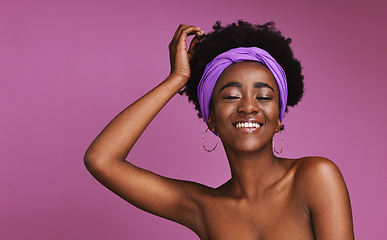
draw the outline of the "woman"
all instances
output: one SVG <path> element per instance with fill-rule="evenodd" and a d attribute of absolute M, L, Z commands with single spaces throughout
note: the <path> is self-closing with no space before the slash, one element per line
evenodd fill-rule
<path fill-rule="evenodd" d="M 277 158 L 273 153 L 272 137 L 283 129 L 283 117 L 287 107 L 296 105 L 303 95 L 303 79 L 299 62 L 294 58 L 290 46 L 291 39 L 285 39 L 272 23 L 254 26 L 242 21 L 223 27 L 218 22 L 214 27 L 214 32 L 206 35 L 196 26 L 179 25 L 170 44 L 171 73 L 163 82 L 118 114 L 96 138 L 85 154 L 85 166 L 98 181 L 133 205 L 146 211 L 179 223 L 191 229 L 202 239 L 222 240 L 233 239 L 254 240 L 267 239 L 354 239 L 350 202 L 345 183 L 337 167 L 329 160 L 319 157 L 306 157 L 298 159 Z M 184 92 L 194 104 L 211 131 L 219 136 L 226 152 L 231 171 L 231 179 L 218 188 L 212 188 L 196 183 L 166 178 L 137 167 L 124 160 L 146 127 L 169 100 L 178 92 Z M 194 35 L 188 51 L 186 49 L 186 40 L 188 35 Z"/>

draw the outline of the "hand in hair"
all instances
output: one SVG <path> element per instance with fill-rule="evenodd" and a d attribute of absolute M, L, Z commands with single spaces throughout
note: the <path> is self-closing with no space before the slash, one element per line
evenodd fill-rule
<path fill-rule="evenodd" d="M 193 48 L 195 44 L 199 42 L 201 38 L 204 33 L 200 28 L 193 26 L 186 25 L 180 24 L 173 37 L 169 45 L 170 58 L 171 68 L 171 75 L 178 75 L 184 78 L 185 82 L 190 78 L 190 68 L 189 61 L 193 55 Z M 187 45 L 186 40 L 189 35 L 196 35 L 191 42 L 187 52 Z"/>

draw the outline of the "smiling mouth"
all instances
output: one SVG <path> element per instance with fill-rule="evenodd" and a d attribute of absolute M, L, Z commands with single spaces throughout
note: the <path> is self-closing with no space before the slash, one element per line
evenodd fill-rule
<path fill-rule="evenodd" d="M 254 122 L 239 122 L 235 124 L 236 128 L 260 128 L 263 124 L 258 123 Z"/>

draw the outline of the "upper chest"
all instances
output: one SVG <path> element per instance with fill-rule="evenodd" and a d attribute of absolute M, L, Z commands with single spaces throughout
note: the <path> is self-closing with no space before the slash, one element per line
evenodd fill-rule
<path fill-rule="evenodd" d="M 222 196 L 213 196 L 204 201 L 202 207 L 202 224 L 206 237 L 201 238 L 214 240 L 219 239 L 223 240 L 232 239 L 248 240 L 295 239 L 314 239 L 313 234 L 313 229 L 310 217 L 307 212 L 304 202 L 300 200 L 290 186 L 282 186 L 266 192 L 257 197 L 254 201 L 243 199 L 234 199 Z"/>

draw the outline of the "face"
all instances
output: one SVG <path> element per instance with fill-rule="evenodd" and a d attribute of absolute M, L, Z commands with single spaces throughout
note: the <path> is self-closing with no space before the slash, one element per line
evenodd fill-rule
<path fill-rule="evenodd" d="M 279 90 L 273 75 L 265 66 L 258 62 L 248 61 L 238 63 L 234 63 L 224 70 L 217 82 L 214 89 L 212 97 L 212 107 L 210 113 L 209 124 L 210 130 L 216 130 L 218 133 L 226 149 L 233 149 L 237 151 L 257 151 L 265 149 L 271 150 L 271 142 L 274 134 L 279 131 L 281 124 L 279 117 Z"/>

